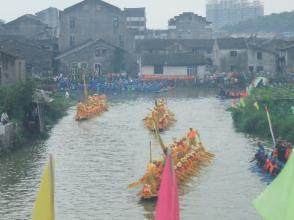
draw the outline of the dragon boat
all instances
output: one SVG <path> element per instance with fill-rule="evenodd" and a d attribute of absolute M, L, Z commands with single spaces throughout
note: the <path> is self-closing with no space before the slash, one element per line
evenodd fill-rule
<path fill-rule="evenodd" d="M 154 124 L 155 122 L 155 128 L 159 130 L 157 131 L 163 131 L 167 129 L 174 124 L 176 120 L 175 119 L 174 114 L 167 108 L 166 103 L 165 101 L 161 99 L 162 100 L 156 100 L 155 102 L 155 106 L 151 111 L 151 113 L 146 116 L 143 120 L 146 127 L 151 131 L 155 131 L 153 123 Z"/>
<path fill-rule="evenodd" d="M 79 102 L 77 105 L 77 112 L 75 117 L 76 121 L 86 120 L 99 115 L 108 110 L 107 99 L 108 98 L 104 95 L 92 95 L 94 96 L 89 96 L 85 102 Z"/>
<path fill-rule="evenodd" d="M 188 141 L 185 137 L 178 141 L 174 141 L 174 143 L 167 147 L 163 148 L 164 152 L 167 152 L 167 150 L 170 150 L 172 156 L 173 162 L 173 167 L 175 171 L 177 179 L 178 184 L 182 184 L 186 182 L 200 170 L 201 166 L 208 165 L 212 162 L 213 154 L 206 151 L 201 142 L 197 142 L 195 146 L 190 146 Z M 157 199 L 157 195 L 160 186 L 162 173 L 164 168 L 165 156 L 159 160 L 154 160 L 149 162 L 147 166 L 147 170 L 143 177 L 136 182 L 129 185 L 129 188 L 133 188 L 135 187 L 142 186 L 141 190 L 139 191 L 138 196 L 143 200 Z M 162 145 L 162 141 L 160 140 L 160 141 Z"/>
<path fill-rule="evenodd" d="M 88 92 L 86 83 L 85 74 L 83 74 L 84 88 L 84 97 L 85 101 L 83 102 L 79 102 L 77 105 L 77 110 L 75 118 L 76 121 L 79 121 L 86 120 L 99 115 L 108 110 L 107 99 L 108 98 L 104 95 L 99 95 L 95 94 L 91 96 L 88 95 Z"/>

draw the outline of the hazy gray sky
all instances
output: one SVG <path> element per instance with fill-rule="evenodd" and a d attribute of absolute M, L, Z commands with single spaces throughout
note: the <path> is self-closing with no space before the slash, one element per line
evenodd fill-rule
<path fill-rule="evenodd" d="M 197 13 L 205 17 L 205 0 L 106 0 L 106 1 L 115 5 L 122 8 L 127 7 L 140 7 L 144 6 L 147 10 L 147 26 L 150 28 L 166 28 L 168 19 L 184 11 L 192 11 Z M 34 13 L 46 8 L 50 6 L 60 8 L 58 9 L 63 9 L 71 5 L 81 1 L 82 0 L 0 0 L 0 19 L 7 21 L 13 20 L 15 18 L 27 13 Z M 267 15 L 274 12 L 289 11 L 294 10 L 294 0 L 263 0 L 265 7 L 265 11 Z"/>

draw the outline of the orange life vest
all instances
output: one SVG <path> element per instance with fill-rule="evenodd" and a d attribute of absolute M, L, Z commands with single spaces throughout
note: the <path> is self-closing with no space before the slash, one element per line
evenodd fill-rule
<path fill-rule="evenodd" d="M 189 139 L 193 139 L 196 138 L 197 134 L 197 132 L 193 130 L 188 133 L 188 137 Z"/>

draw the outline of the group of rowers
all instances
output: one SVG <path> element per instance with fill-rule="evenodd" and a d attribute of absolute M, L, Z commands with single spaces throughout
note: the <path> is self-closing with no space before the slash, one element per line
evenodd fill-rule
<path fill-rule="evenodd" d="M 198 171 L 200 165 L 210 164 L 213 154 L 206 152 L 204 148 L 199 140 L 197 133 L 194 129 L 190 128 L 190 130 L 187 135 L 188 136 L 178 140 L 174 140 L 173 144 L 169 145 L 165 150 L 170 150 L 178 183 L 182 183 L 185 182 L 193 175 Z M 164 167 L 165 155 L 163 159 L 151 161 L 147 167 L 147 171 L 143 177 L 139 181 L 132 184 L 128 187 L 130 188 L 134 187 L 138 185 L 143 184 L 143 189 L 139 192 L 139 196 L 143 199 L 149 199 L 157 197 L 157 193 L 159 189 L 160 185 L 162 172 Z"/>
<path fill-rule="evenodd" d="M 281 141 L 278 141 L 273 151 L 272 152 L 268 154 L 265 149 L 265 146 L 260 142 L 258 142 L 258 150 L 255 156 L 254 160 L 256 160 L 258 165 L 258 166 L 262 167 L 265 171 L 270 173 L 273 176 L 277 176 L 283 168 L 288 160 L 292 151 L 293 146 L 289 143 L 285 141 L 279 140 Z"/>
<path fill-rule="evenodd" d="M 162 99 L 160 99 L 155 101 L 155 106 L 152 110 L 152 113 L 149 115 L 144 119 L 145 123 L 146 126 L 149 130 L 154 131 L 154 125 L 160 131 L 162 131 L 166 129 L 170 126 L 171 126 L 174 121 L 175 121 L 173 113 L 169 110 L 167 109 L 165 101 Z"/>
<path fill-rule="evenodd" d="M 94 94 L 96 95 L 91 96 L 90 95 L 85 103 L 81 102 L 80 101 L 77 105 L 77 110 L 76 119 L 77 121 L 82 120 L 84 120 L 100 114 L 108 109 L 107 103 L 107 99 L 105 95 L 98 95 Z"/>

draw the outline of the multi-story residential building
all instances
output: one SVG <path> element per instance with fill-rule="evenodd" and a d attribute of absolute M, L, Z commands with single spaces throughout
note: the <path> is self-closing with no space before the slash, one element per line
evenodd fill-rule
<path fill-rule="evenodd" d="M 264 15 L 264 7 L 262 3 L 258 0 L 251 1 L 249 0 L 208 0 L 206 7 L 206 16 L 208 21 L 212 22 L 214 28 L 218 29 L 223 27 L 227 25 L 233 25 L 238 23 L 242 21 L 258 17 Z"/>
<path fill-rule="evenodd" d="M 185 12 L 169 20 L 168 25 L 168 38 L 171 39 L 210 39 L 212 36 L 212 32 L 211 23 L 206 20 L 205 18 L 191 12 Z"/>
<path fill-rule="evenodd" d="M 132 31 L 135 36 L 135 39 L 144 39 L 146 32 L 146 19 L 145 8 L 125 8 L 124 11 L 127 23 L 127 27 L 129 31 Z"/>
<path fill-rule="evenodd" d="M 96 40 L 101 39 L 105 40 L 109 43 L 122 48 L 128 49 L 129 47 L 128 43 L 133 43 L 127 39 L 127 28 L 126 21 L 124 13 L 121 9 L 117 7 L 100 0 L 85 0 L 81 2 L 65 9 L 64 11 L 60 12 L 60 27 L 59 48 L 61 52 L 74 48 L 84 43 L 90 39 Z"/>
<path fill-rule="evenodd" d="M 59 37 L 59 13 L 60 11 L 56 8 L 50 7 L 50 8 L 43 10 L 35 14 L 39 20 L 46 24 L 50 27 L 51 27 L 53 32 L 53 36 L 57 38 Z"/>

